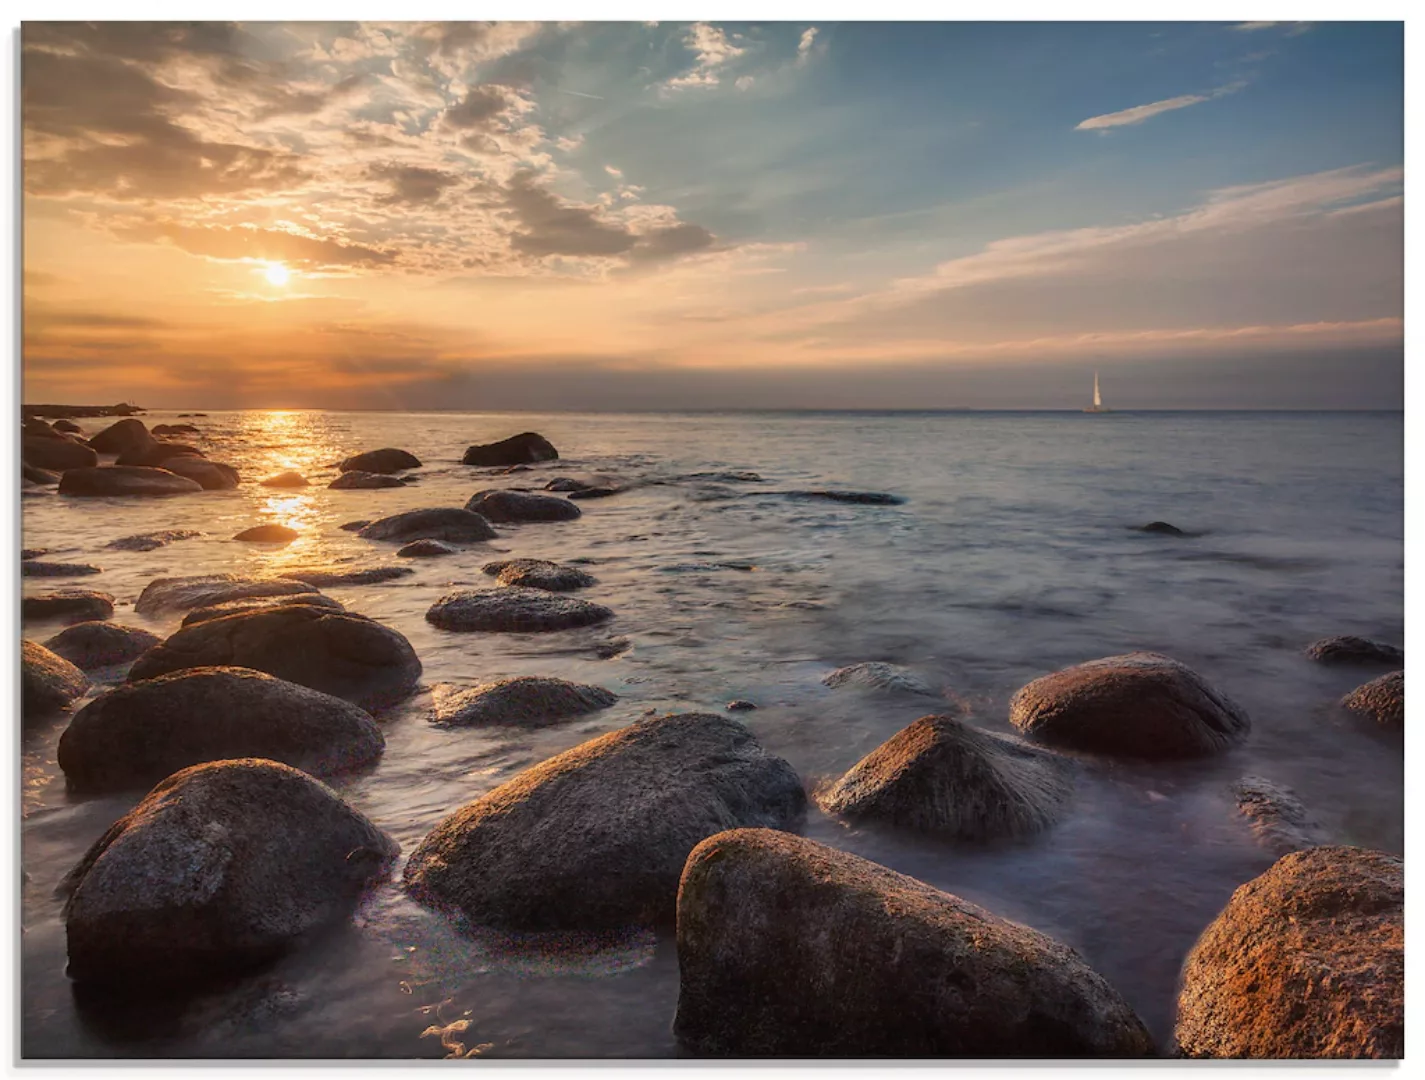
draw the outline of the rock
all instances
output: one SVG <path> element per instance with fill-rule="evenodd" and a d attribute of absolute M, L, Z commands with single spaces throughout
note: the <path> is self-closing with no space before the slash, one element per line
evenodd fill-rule
<path fill-rule="evenodd" d="M 36 559 L 46 554 L 49 549 L 37 548 L 24 548 L 21 552 L 21 560 L 26 561 Z"/>
<path fill-rule="evenodd" d="M 72 792 L 104 793 L 147 788 L 178 770 L 205 762 L 248 757 L 268 758 L 321 777 L 347 771 L 379 758 L 385 746 L 381 731 L 366 712 L 345 700 L 255 671 L 237 667 L 208 667 L 174 673 L 118 686 L 96 698 L 75 715 L 59 740 L 57 761 Z"/>
<path fill-rule="evenodd" d="M 163 468 L 176 474 L 196 481 L 206 490 L 231 490 L 239 485 L 239 474 L 235 468 L 226 464 L 195 457 L 180 456 L 167 458 L 163 463 Z"/>
<path fill-rule="evenodd" d="M 159 496 L 196 493 L 204 490 L 199 482 L 162 469 L 111 465 L 68 469 L 62 476 L 58 490 L 60 495 L 83 496 Z"/>
<path fill-rule="evenodd" d="M 570 718 L 609 707 L 617 701 L 617 695 L 601 687 L 578 684 L 555 678 L 523 676 L 500 680 L 445 694 L 436 703 L 437 722 L 448 726 L 511 726 L 529 728 L 548 726 Z"/>
<path fill-rule="evenodd" d="M 403 542 L 419 539 L 432 539 L 455 542 L 477 542 L 495 538 L 497 534 L 486 518 L 462 508 L 431 508 L 407 511 L 371 522 L 358 531 L 358 535 L 367 539 L 397 541 Z"/>
<path fill-rule="evenodd" d="M 1149 1056 L 1153 1039 L 1131 1008 L 1074 950 L 1048 936 L 864 859 L 806 839 L 765 829 L 736 829 L 707 838 L 692 851 L 682 875 L 677 902 L 677 947 L 681 979 L 674 1031 L 684 1047 L 700 1055 L 738 1057 L 1033 1058 L 1113 1058 Z"/>
<path fill-rule="evenodd" d="M 139 534 L 121 538 L 110 542 L 106 547 L 112 549 L 142 552 L 156 549 L 174 541 L 199 537 L 203 535 L 200 531 L 189 529 L 171 529 L 144 534 Z"/>
<path fill-rule="evenodd" d="M 262 480 L 258 483 L 262 486 L 281 488 L 304 488 L 310 485 L 303 475 L 295 471 L 285 471 Z"/>
<path fill-rule="evenodd" d="M 369 519 L 363 519 L 345 523 L 339 526 L 340 530 L 352 532 L 358 532 L 367 525 L 371 523 Z"/>
<path fill-rule="evenodd" d="M 59 620 L 69 623 L 108 618 L 114 611 L 114 597 L 110 594 L 93 590 L 75 589 L 61 589 L 49 593 L 24 596 L 22 602 L 22 618 L 24 622 L 52 620 Z"/>
<path fill-rule="evenodd" d="M 98 455 L 93 448 L 67 438 L 56 438 L 47 436 L 24 434 L 22 438 L 22 459 L 24 463 L 41 469 L 61 472 L 95 466 L 98 462 Z"/>
<path fill-rule="evenodd" d="M 108 983 L 124 989 L 205 982 L 267 963 L 298 945 L 323 926 L 347 919 L 366 887 L 386 876 L 399 847 L 324 785 L 296 769 L 271 761 L 240 759 L 194 766 L 167 778 L 103 835 L 65 879 L 68 975 L 80 983 Z"/>
<path fill-rule="evenodd" d="M 41 404 L 22 405 L 22 415 L 51 418 L 64 417 L 91 417 L 128 416 L 145 411 L 142 407 L 122 403 L 111 406 L 93 406 Z"/>
<path fill-rule="evenodd" d="M 545 438 L 537 433 L 525 432 L 495 443 L 469 446 L 462 459 L 462 464 L 488 467 L 535 463 L 557 459 L 559 455 L 555 447 Z"/>
<path fill-rule="evenodd" d="M 68 660 L 47 648 L 27 639 L 21 639 L 21 654 L 22 713 L 25 718 L 63 711 L 89 688 L 89 681 L 82 671 Z"/>
<path fill-rule="evenodd" d="M 39 468 L 22 460 L 22 479 L 31 483 L 46 486 L 59 483 L 61 473 Z"/>
<path fill-rule="evenodd" d="M 393 448 L 384 448 L 356 455 L 341 462 L 337 467 L 343 473 L 355 471 L 380 474 L 389 474 L 404 470 L 421 467 L 421 461 L 407 451 Z"/>
<path fill-rule="evenodd" d="M 73 624 L 44 643 L 46 647 L 79 668 L 85 670 L 129 662 L 160 641 L 159 637 L 147 631 L 104 621 L 89 621 Z"/>
<path fill-rule="evenodd" d="M 606 607 L 569 597 L 554 596 L 542 591 L 512 587 L 490 591 L 458 590 L 443 595 L 426 613 L 426 620 L 439 628 L 455 631 L 481 631 L 525 633 L 554 631 L 588 626 L 610 619 L 614 613 Z"/>
<path fill-rule="evenodd" d="M 1178 528 L 1168 523 L 1161 521 L 1155 521 L 1146 525 L 1138 527 L 1138 531 L 1149 533 L 1182 537 L 1188 535 Z"/>
<path fill-rule="evenodd" d="M 100 454 L 121 454 L 132 448 L 146 446 L 153 440 L 145 425 L 139 419 L 122 419 L 89 438 L 89 445 Z"/>
<path fill-rule="evenodd" d="M 22 420 L 21 428 L 22 434 L 53 438 L 62 438 L 64 434 L 42 419 L 34 417 L 30 417 Z"/>
<path fill-rule="evenodd" d="M 1195 671 L 1165 656 L 1149 652 L 1137 652 L 1086 662 L 1036 679 L 1017 692 L 1010 704 L 1010 721 L 1015 727 L 1038 740 L 1080 750 L 1143 758 L 1187 758 L 1214 754 L 1243 739 L 1250 729 L 1250 720 L 1240 706 L 1208 685 Z"/>
<path fill-rule="evenodd" d="M 544 491 L 567 493 L 585 489 L 594 486 L 588 482 L 568 477 L 558 477 L 548 481 L 544 486 Z"/>
<path fill-rule="evenodd" d="M 1404 670 L 1388 673 L 1366 683 L 1347 694 L 1340 702 L 1341 707 L 1386 729 L 1402 732 L 1405 718 L 1404 685 Z"/>
<path fill-rule="evenodd" d="M 490 490 L 476 493 L 466 504 L 466 509 L 480 514 L 495 523 L 530 522 L 546 522 L 572 520 L 581 516 L 581 509 L 567 500 L 553 496 L 507 490 Z"/>
<path fill-rule="evenodd" d="M 185 423 L 178 424 L 158 424 L 151 429 L 150 434 L 154 436 L 162 436 L 190 434 L 195 435 L 201 434 L 200 429 L 194 425 Z"/>
<path fill-rule="evenodd" d="M 1324 664 L 1348 664 L 1371 665 L 1378 664 L 1401 667 L 1404 661 L 1403 651 L 1391 645 L 1355 636 L 1339 636 L 1318 640 L 1307 647 L 1306 653 L 1311 659 Z"/>
<path fill-rule="evenodd" d="M 499 584 L 509 586 L 520 586 L 557 592 L 572 591 L 594 585 L 598 582 L 593 576 L 574 568 L 560 565 L 550 561 L 535 559 L 512 559 L 488 563 L 482 567 L 482 572 L 495 577 Z"/>
<path fill-rule="evenodd" d="M 529 465 L 522 464 L 516 464 L 500 470 L 499 475 L 510 475 L 532 471 Z"/>
<path fill-rule="evenodd" d="M 155 579 L 146 586 L 135 603 L 136 613 L 149 616 L 171 611 L 185 611 L 201 607 L 207 607 L 238 599 L 289 595 L 317 592 L 314 587 L 302 582 L 269 578 L 241 577 L 230 573 Z"/>
<path fill-rule="evenodd" d="M 935 689 L 922 678 L 903 666 L 880 662 L 864 662 L 839 668 L 825 675 L 821 681 L 828 687 L 837 688 L 849 686 L 925 695 L 935 695 Z"/>
<path fill-rule="evenodd" d="M 1233 786 L 1238 811 L 1247 821 L 1258 842 L 1278 856 L 1328 842 L 1325 831 L 1291 790 L 1258 776 L 1244 776 Z"/>
<path fill-rule="evenodd" d="M 390 488 L 400 486 L 406 486 L 405 480 L 395 476 L 363 471 L 346 471 L 329 483 L 328 488 L 337 490 Z"/>
<path fill-rule="evenodd" d="M 859 505 L 894 505 L 903 504 L 906 500 L 902 497 L 887 493 L 827 490 L 795 490 L 775 493 L 788 497 L 802 499 L 817 499 Z"/>
<path fill-rule="evenodd" d="M 603 498 L 622 493 L 623 488 L 605 487 L 586 487 L 568 493 L 568 498 L 574 500 L 583 500 Z"/>
<path fill-rule="evenodd" d="M 167 467 L 165 463 L 182 457 L 203 458 L 202 451 L 193 446 L 165 441 L 152 440 L 148 444 L 126 450 L 117 457 L 115 464 L 120 466 Z"/>
<path fill-rule="evenodd" d="M 66 419 L 58 419 L 52 423 L 51 427 L 56 431 L 70 434 L 83 435 L 83 429 L 78 425 Z"/>
<path fill-rule="evenodd" d="M 433 557 L 456 554 L 457 549 L 441 541 L 432 539 L 420 539 L 407 544 L 397 551 L 397 555 L 401 557 Z"/>
<path fill-rule="evenodd" d="M 1225 908 L 1197 941 L 1185 964 L 1175 1034 L 1182 1056 L 1199 1058 L 1402 1058 L 1404 1050 L 1403 860 L 1384 853 L 1357 848 L 1328 846 L 1287 854 L 1262 875 L 1238 888 Z"/>
<path fill-rule="evenodd" d="M 339 601 L 318 592 L 300 594 L 264 597 L 241 598 L 191 610 L 183 618 L 181 626 L 185 627 L 232 615 L 293 605 L 314 607 L 332 611 L 345 611 L 344 606 Z"/>
<path fill-rule="evenodd" d="M 1057 822 L 1073 793 L 1073 763 L 1059 755 L 1029 745 L 1017 739 L 978 729 L 953 716 L 922 716 L 867 755 L 817 799 L 826 813 L 943 835 L 955 839 L 975 842 L 1032 835 Z"/>
<path fill-rule="evenodd" d="M 132 682 L 195 667 L 228 666 L 247 667 L 336 696 L 373 711 L 398 702 L 412 693 L 422 671 L 421 663 L 404 635 L 356 613 L 331 611 L 309 605 L 284 605 L 265 610 L 243 612 L 185 627 L 136 660 L 127 678 Z"/>
<path fill-rule="evenodd" d="M 297 538 L 301 534 L 296 530 L 278 523 L 268 523 L 262 525 L 249 528 L 234 535 L 233 540 L 252 542 L 277 543 L 286 544 Z"/>
<path fill-rule="evenodd" d="M 724 707 L 729 711 L 749 711 L 757 709 L 757 705 L 749 701 L 739 699 L 730 701 Z"/>
<path fill-rule="evenodd" d="M 101 568 L 86 564 L 55 563 L 26 560 L 21 563 L 21 572 L 23 577 L 63 577 L 86 576 L 101 573 Z"/>
<path fill-rule="evenodd" d="M 356 569 L 316 569 L 289 571 L 278 575 L 284 578 L 304 582 L 318 588 L 375 584 L 410 575 L 415 570 L 404 566 L 375 566 Z"/>
<path fill-rule="evenodd" d="M 681 866 L 694 846 L 705 837 L 733 825 L 792 827 L 805 812 L 805 796 L 798 778 L 788 763 L 767 753 L 742 723 L 717 715 L 684 714 L 649 718 L 576 746 L 525 771 L 445 819 L 423 840 L 406 865 L 405 882 L 417 900 L 460 912 L 471 923 L 510 930 L 609 929 L 631 925 L 672 923 Z"/>

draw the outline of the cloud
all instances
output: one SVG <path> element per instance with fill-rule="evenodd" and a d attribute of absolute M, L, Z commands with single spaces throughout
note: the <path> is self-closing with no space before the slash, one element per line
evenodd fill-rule
<path fill-rule="evenodd" d="M 669 80 L 664 86 L 675 89 L 703 86 L 718 86 L 721 80 L 720 69 L 744 54 L 746 49 L 732 44 L 724 30 L 705 23 L 695 23 L 684 38 L 684 44 L 696 54 L 696 63 L 692 70 L 685 74 Z"/>
<path fill-rule="evenodd" d="M 368 173 L 371 178 L 390 183 L 390 192 L 378 201 L 387 204 L 418 205 L 436 203 L 446 189 L 458 183 L 458 177 L 446 171 L 418 166 L 388 163 L 369 166 Z"/>
<path fill-rule="evenodd" d="M 480 85 L 469 90 L 461 100 L 445 109 L 442 114 L 442 123 L 449 128 L 464 131 L 478 130 L 488 132 L 506 126 L 502 123 L 518 115 L 523 110 L 529 107 L 514 89 L 500 85 Z"/>
<path fill-rule="evenodd" d="M 125 240 L 141 242 L 165 241 L 191 254 L 221 260 L 280 261 L 296 267 L 311 269 L 366 268 L 390 266 L 396 261 L 395 253 L 361 245 L 278 230 L 249 227 L 201 227 L 166 221 L 137 224 L 114 229 L 116 235 Z"/>
<path fill-rule="evenodd" d="M 1203 103 L 1238 91 L 1247 85 L 1243 80 L 1216 89 L 1207 94 L 1185 95 L 1090 118 L 1077 124 L 1075 130 L 1103 130 L 1142 123 L 1153 116 Z"/>
<path fill-rule="evenodd" d="M 813 26 L 808 28 L 802 33 L 798 45 L 798 62 L 804 62 L 808 58 L 818 33 L 818 28 Z"/>

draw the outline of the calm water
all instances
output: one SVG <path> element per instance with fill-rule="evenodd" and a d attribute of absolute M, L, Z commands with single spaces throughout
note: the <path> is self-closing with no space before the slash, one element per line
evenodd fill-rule
<path fill-rule="evenodd" d="M 170 633 L 180 619 L 143 620 L 131 604 L 155 576 L 396 562 L 393 545 L 372 545 L 337 526 L 421 506 L 461 505 L 479 487 L 541 485 L 549 476 L 603 474 L 643 485 L 615 498 L 585 502 L 579 522 L 500 527 L 500 539 L 439 560 L 414 560 L 415 575 L 389 583 L 324 591 L 407 635 L 425 663 L 425 687 L 537 672 L 608 686 L 622 699 L 594 720 L 512 736 L 433 728 L 429 692 L 382 717 L 388 748 L 375 771 L 332 785 L 409 851 L 441 817 L 541 759 L 653 710 L 713 710 L 738 697 L 760 705 L 740 717 L 811 786 L 840 772 L 935 703 L 822 687 L 820 677 L 843 663 L 883 659 L 917 668 L 986 727 L 1006 731 L 1007 699 L 1030 678 L 1067 664 L 1135 649 L 1161 650 L 1189 664 L 1248 708 L 1255 727 L 1246 745 L 1206 764 L 1147 766 L 1097 762 L 1083 780 L 1070 817 L 1032 842 L 978 849 L 844 825 L 811 809 L 805 833 L 915 876 L 1067 941 L 1123 993 L 1162 1042 L 1170 1035 L 1178 969 L 1187 950 L 1237 886 L 1272 863 L 1234 818 L 1226 786 L 1247 772 L 1293 787 L 1341 842 L 1402 851 L 1402 753 L 1338 717 L 1330 703 L 1371 674 L 1318 668 L 1299 654 L 1316 637 L 1348 633 L 1403 641 L 1403 418 L 1398 414 L 942 414 L 630 416 L 213 412 L 199 424 L 206 453 L 243 471 L 239 490 L 160 500 L 24 498 L 24 545 L 104 568 L 97 578 L 24 582 L 27 592 L 74 584 L 115 594 L 116 620 Z M 44 1057 L 436 1057 L 477 1048 L 489 1056 L 672 1056 L 678 963 L 672 938 L 639 932 L 616 940 L 508 939 L 458 931 L 387 884 L 332 938 L 237 987 L 172 1006 L 135 999 L 124 1007 L 77 1003 L 68 982 L 56 884 L 92 841 L 139 798 L 69 798 L 54 761 L 62 720 L 24 733 L 23 1054 Z M 586 562 L 601 584 L 585 593 L 618 613 L 606 627 L 543 636 L 447 634 L 424 623 L 424 611 L 450 585 L 491 584 L 478 567 L 501 553 Z M 409 489 L 327 491 L 342 456 L 382 446 L 406 447 L 427 463 Z M 564 457 L 508 478 L 457 464 L 465 446 L 528 429 L 547 434 Z M 775 492 L 810 486 L 896 492 L 904 506 L 856 506 L 793 500 Z M 180 526 L 206 533 L 146 554 L 104 550 L 118 536 Z M 293 525 L 303 534 L 286 548 L 231 542 L 234 532 L 268 520 Z M 293 467 L 316 485 L 295 494 L 259 487 L 255 480 Z M 1173 539 L 1129 530 L 1157 518 L 1205 535 Z M 632 646 L 614 659 L 598 660 L 594 646 L 618 636 Z M 30 624 L 24 634 L 43 641 L 60 627 Z M 690 474 L 748 471 L 762 481 Z"/>

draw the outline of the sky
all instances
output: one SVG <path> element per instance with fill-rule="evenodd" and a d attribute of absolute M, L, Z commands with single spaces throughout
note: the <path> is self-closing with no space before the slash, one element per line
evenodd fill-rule
<path fill-rule="evenodd" d="M 1100 371 L 1105 405 L 1127 408 L 1400 408 L 1403 404 L 1403 37 L 1401 23 L 29 23 L 22 28 L 24 401 L 184 408 L 556 409 L 811 408 L 1080 408 Z"/>

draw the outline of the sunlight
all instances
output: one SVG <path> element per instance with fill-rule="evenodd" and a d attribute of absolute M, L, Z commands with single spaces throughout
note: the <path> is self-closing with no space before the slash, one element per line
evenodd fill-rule
<path fill-rule="evenodd" d="M 263 272 L 269 283 L 277 287 L 285 286 L 290 278 L 290 272 L 282 263 L 269 263 Z"/>

